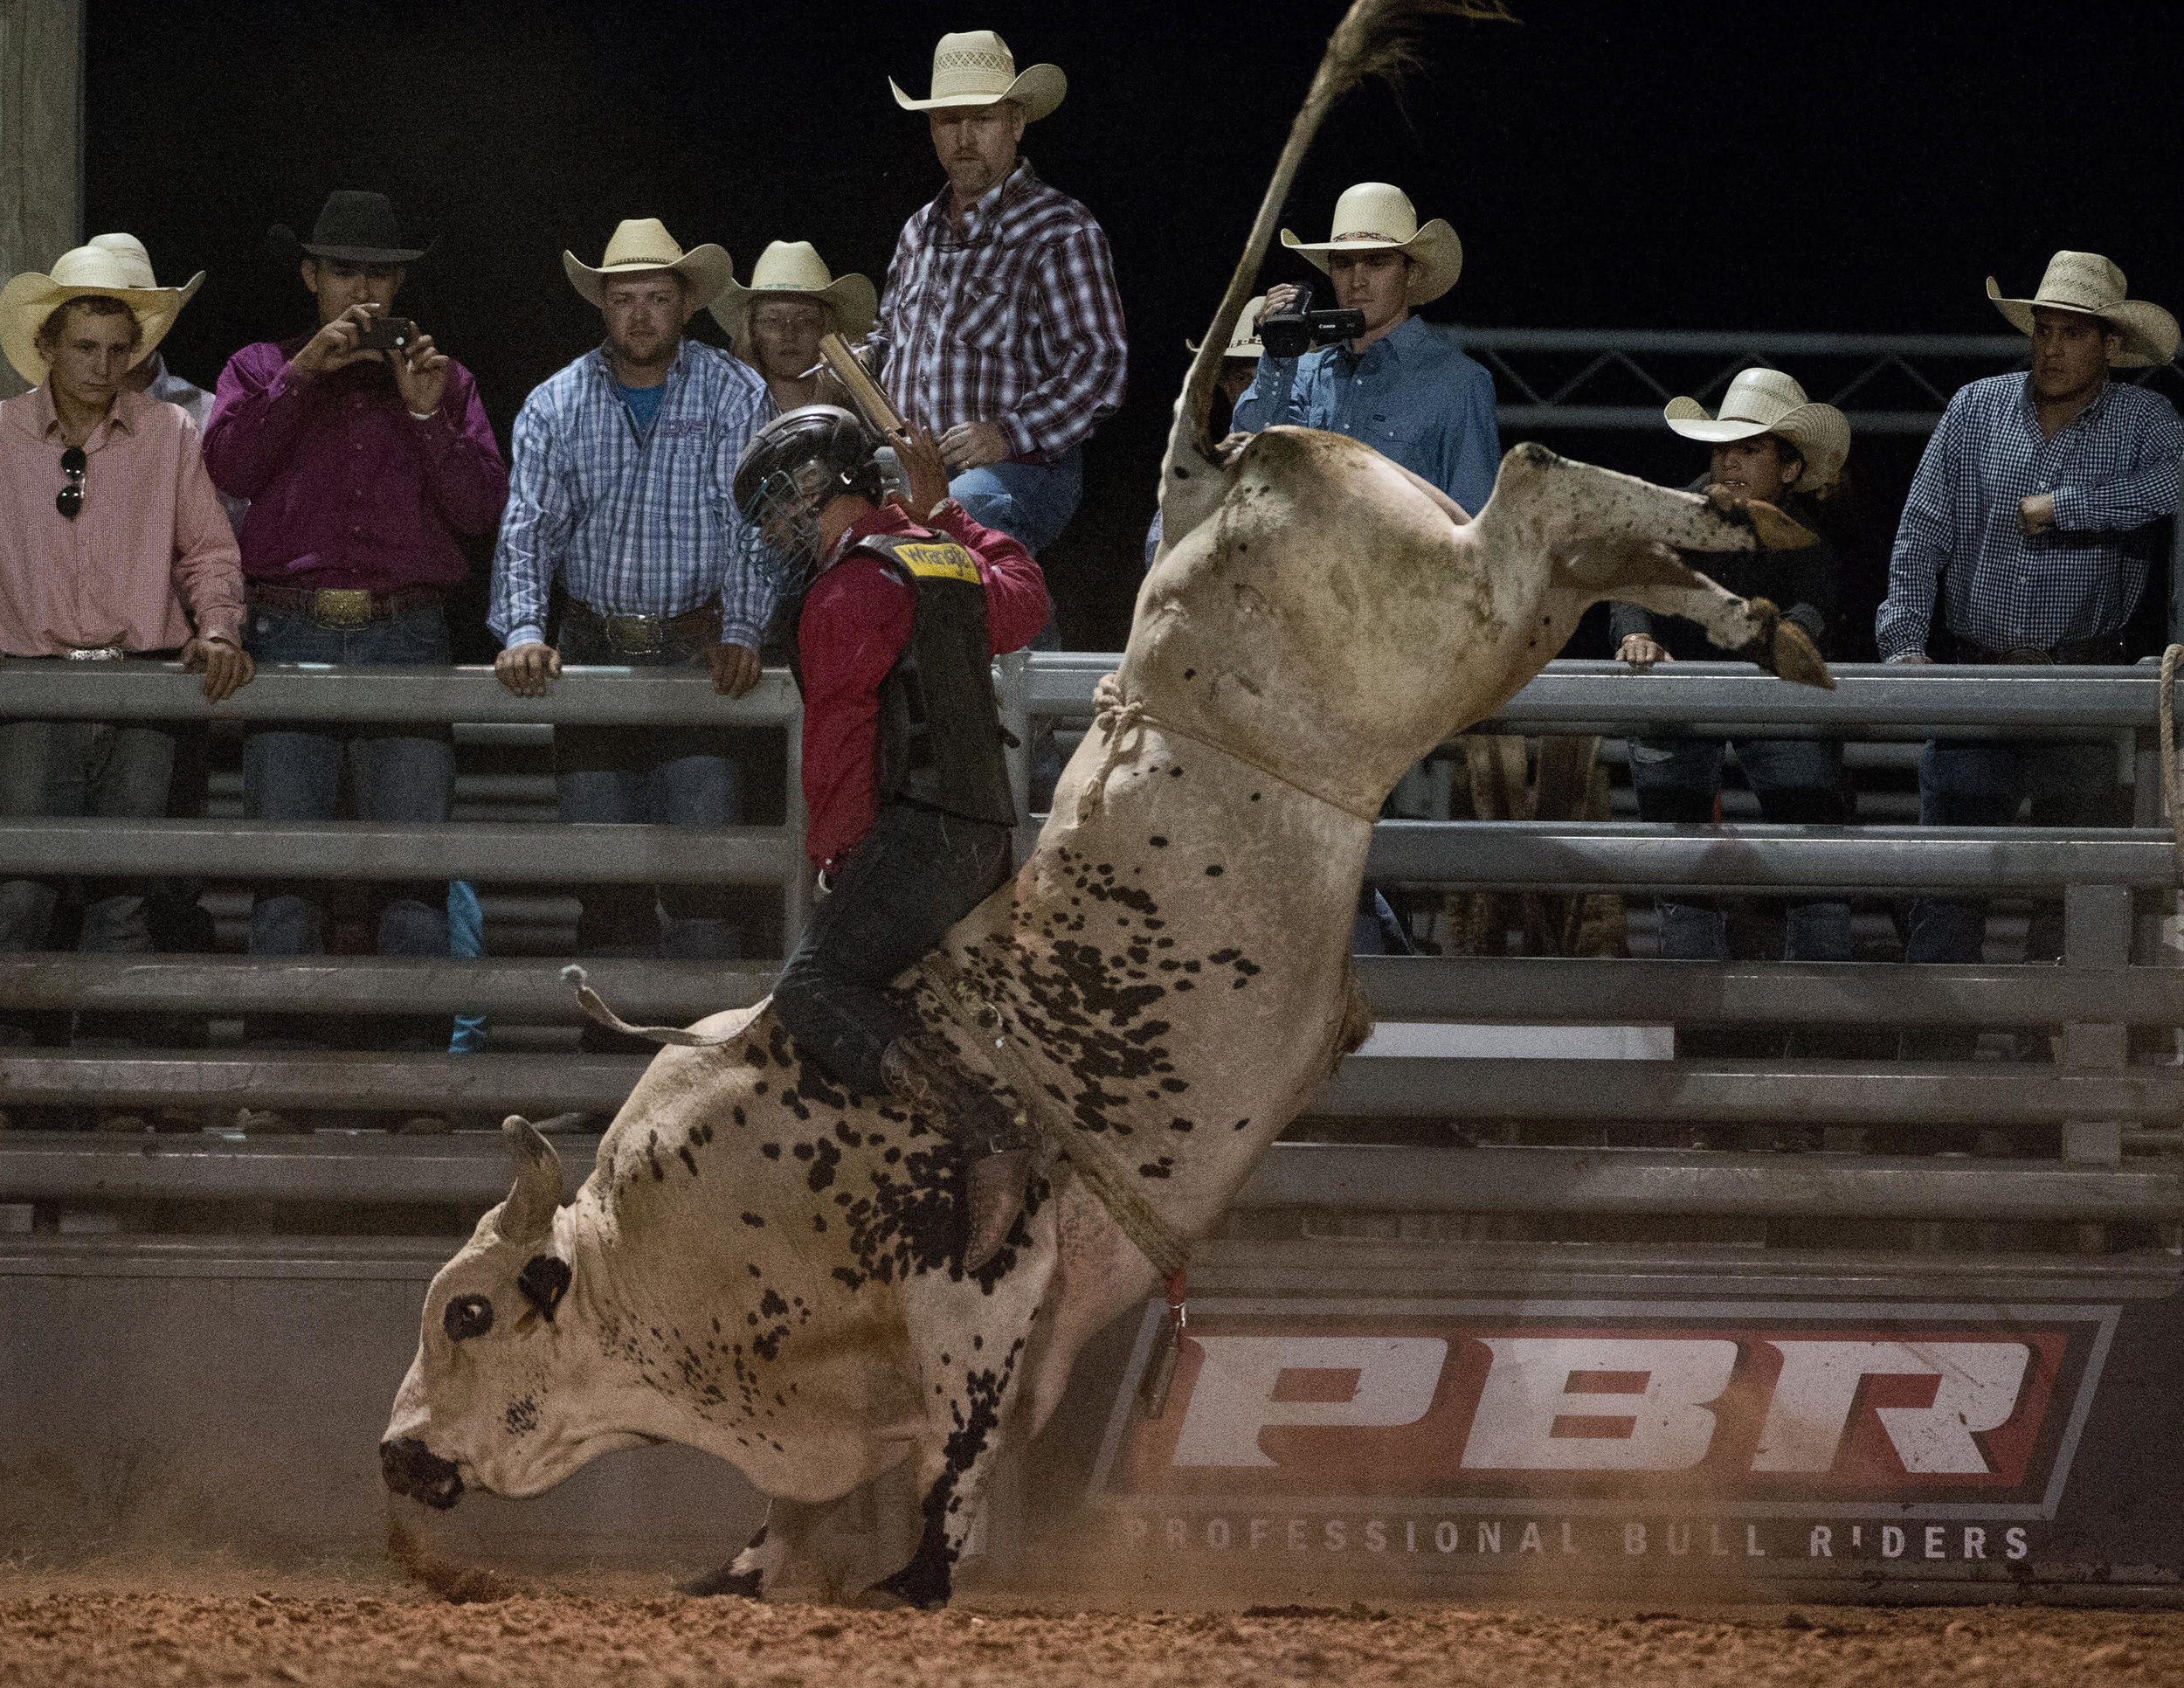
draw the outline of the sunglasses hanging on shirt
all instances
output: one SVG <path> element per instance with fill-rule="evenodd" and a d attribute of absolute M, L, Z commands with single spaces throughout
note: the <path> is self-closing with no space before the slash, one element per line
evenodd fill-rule
<path fill-rule="evenodd" d="M 87 466 L 86 454 L 82 447 L 69 447 L 61 454 L 60 467 L 70 483 L 57 494 L 55 502 L 57 512 L 73 522 L 79 515 L 84 501 L 83 484 Z"/>

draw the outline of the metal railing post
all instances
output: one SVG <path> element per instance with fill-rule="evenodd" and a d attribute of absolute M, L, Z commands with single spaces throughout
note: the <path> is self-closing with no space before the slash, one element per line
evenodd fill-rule
<path fill-rule="evenodd" d="M 2132 896 L 2130 886 L 2109 884 L 2071 884 L 2065 889 L 2064 963 L 2066 968 L 2123 966 L 2129 964 L 2132 933 Z M 2127 1065 L 2128 1027 L 2122 1023 L 2071 1021 L 2063 1026 L 2063 1067 L 2073 1071 L 2114 1072 Z M 2070 1120 L 2061 1125 L 2061 1150 L 2064 1161 L 2112 1166 L 2120 1164 L 2123 1127 L 2121 1120 Z"/>
<path fill-rule="evenodd" d="M 1004 753 L 1014 805 L 1020 819 L 1029 814 L 1029 785 L 1032 729 L 1029 702 L 1031 653 L 1019 649 L 994 659 L 996 694 L 1001 722 L 1010 737 L 1005 743 Z"/>

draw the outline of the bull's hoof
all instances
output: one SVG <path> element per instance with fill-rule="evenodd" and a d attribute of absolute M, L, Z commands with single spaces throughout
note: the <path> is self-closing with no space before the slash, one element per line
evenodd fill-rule
<path fill-rule="evenodd" d="M 739 1573 L 735 1568 L 741 1553 L 713 1571 L 674 1585 L 677 1592 L 693 1597 L 736 1596 L 755 1600 L 762 1595 L 763 1573 L 756 1569 Z"/>
<path fill-rule="evenodd" d="M 1775 674 L 1785 680 L 1831 690 L 1836 684 L 1827 663 L 1801 627 L 1786 619 L 1777 623 L 1771 643 L 1773 661 L 1768 665 Z"/>
<path fill-rule="evenodd" d="M 922 1551 L 903 1570 L 876 1584 L 867 1594 L 891 1596 L 904 1605 L 922 1610 L 936 1610 L 947 1606 L 952 1594 L 952 1580 L 945 1563 L 936 1562 L 938 1557 Z"/>

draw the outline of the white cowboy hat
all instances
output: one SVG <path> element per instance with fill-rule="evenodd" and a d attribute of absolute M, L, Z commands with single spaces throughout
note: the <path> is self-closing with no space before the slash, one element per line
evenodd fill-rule
<path fill-rule="evenodd" d="M 128 366 L 134 368 L 153 354 L 198 282 L 181 289 L 138 285 L 130 265 L 110 248 L 87 245 L 66 253 L 53 264 L 51 274 L 19 273 L 0 289 L 0 348 L 20 377 L 35 387 L 47 381 L 51 369 L 35 342 L 38 332 L 53 309 L 69 299 L 92 295 L 116 298 L 130 308 L 141 328 L 140 344 Z"/>
<path fill-rule="evenodd" d="M 890 77 L 889 85 L 897 104 L 907 111 L 991 105 L 1006 100 L 1022 107 L 1026 122 L 1044 117 L 1061 104 L 1068 87 L 1065 73 L 1053 64 L 1037 64 L 1019 74 L 1011 50 L 996 32 L 983 30 L 943 35 L 934 52 L 930 97 L 923 100 L 911 98 Z"/>
<path fill-rule="evenodd" d="M 1832 485 L 1844 467 L 1850 444 L 1850 429 L 1845 414 L 1833 405 L 1810 401 L 1800 384 L 1781 371 L 1758 366 L 1738 373 L 1724 393 L 1719 415 L 1712 417 L 1694 398 L 1676 397 L 1663 410 L 1669 428 L 1684 437 L 1714 445 L 1745 439 L 1772 432 L 1791 441 L 1803 460 L 1804 470 L 1792 490 L 1815 492 Z"/>
<path fill-rule="evenodd" d="M 733 278 L 732 259 L 720 246 L 707 243 L 686 253 L 657 218 L 622 220 L 606 246 L 600 267 L 589 266 L 564 250 L 564 270 L 577 293 L 594 304 L 602 304 L 605 282 L 618 275 L 665 270 L 683 277 L 690 284 L 692 297 L 699 306 L 709 306 Z"/>
<path fill-rule="evenodd" d="M 708 308 L 732 341 L 740 337 L 754 305 L 763 296 L 808 297 L 833 308 L 843 336 L 854 342 L 868 333 L 877 317 L 877 295 L 872 281 L 860 273 L 833 278 L 811 242 L 772 242 L 756 263 L 748 288 L 730 280 Z"/>
<path fill-rule="evenodd" d="M 2014 327 L 2028 335 L 2033 332 L 2035 308 L 2047 308 L 2098 316 L 2112 326 L 2123 341 L 2122 349 L 2110 362 L 2117 367 L 2144 367 L 2171 363 L 2179 345 L 2179 324 L 2170 312 L 2147 301 L 2127 299 L 2125 276 L 2112 262 L 2097 253 L 2059 251 L 2051 258 L 2035 298 L 2004 299 L 1994 277 L 1987 279 L 1987 295 Z"/>
<path fill-rule="evenodd" d="M 113 253 L 121 262 L 133 287 L 148 290 L 159 288 L 147 249 L 137 238 L 124 232 L 95 235 L 86 245 Z M 201 270 L 178 289 L 180 302 L 185 305 L 203 284 L 206 273 Z"/>
<path fill-rule="evenodd" d="M 1224 358 L 1258 360 L 1263 356 L 1264 349 L 1256 324 L 1257 319 L 1266 302 L 1264 294 L 1251 299 L 1245 306 L 1223 353 Z M 1194 354 L 1199 350 L 1199 342 L 1186 338 L 1185 349 Z"/>
<path fill-rule="evenodd" d="M 1345 251 L 1395 250 L 1413 259 L 1406 303 L 1418 307 L 1439 298 L 1455 284 L 1462 266 L 1461 241 L 1448 222 L 1437 218 L 1420 228 L 1411 200 L 1399 189 L 1385 183 L 1363 183 L 1348 188 L 1337 201 L 1330 240 L 1307 244 L 1286 228 L 1281 232 L 1282 243 L 1324 272 L 1329 269 L 1329 253 Z"/>

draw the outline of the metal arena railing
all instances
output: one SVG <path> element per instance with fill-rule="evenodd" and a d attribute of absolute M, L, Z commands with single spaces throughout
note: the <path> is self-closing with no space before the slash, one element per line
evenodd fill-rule
<path fill-rule="evenodd" d="M 2172 841 L 2158 821 L 2157 674 L 2140 668 L 1841 668 L 1832 694 L 1790 686 L 1741 664 L 1686 664 L 1640 675 L 1616 663 L 1556 662 L 1480 730 L 1560 734 L 2041 737 L 2111 741 L 2139 797 L 2135 828 L 1669 827 L 1628 823 L 1383 821 L 1368 870 L 1384 882 L 1482 889 L 2020 894 L 2063 900 L 2065 946 L 2060 967 L 1453 958 L 1360 958 L 1359 972 L 1379 1020 L 1518 1025 L 1761 1025 L 2060 1028 L 2054 1064 L 1897 1060 L 1598 1060 L 1372 1055 L 1351 1058 L 1310 1106 L 1318 1117 L 1581 1127 L 1594 1144 L 1649 1140 L 1668 1126 L 1804 1124 L 1849 1146 L 1876 1129 L 1914 1141 L 1939 1129 L 2051 1131 L 2061 1158 L 1987 1161 L 1619 1148 L 1398 1149 L 1286 1144 L 1253 1179 L 1243 1207 L 1363 1207 L 1383 1212 L 1605 1213 L 2184 1221 L 2184 1175 L 2121 1158 L 2126 1144 L 2168 1147 L 2184 1106 L 2184 1069 L 2131 1062 L 2128 1027 L 2184 1026 L 2184 972 L 2150 965 L 2158 896 L 2177 882 Z M 808 908 L 796 785 L 797 696 L 783 674 L 731 702 L 702 675 L 572 668 L 544 700 L 517 699 L 482 670 L 264 668 L 254 684 L 215 709 L 177 668 L 60 670 L 0 665 L 0 717 L 764 725 L 787 737 L 791 800 L 784 827 L 704 829 L 470 821 L 433 826 L 52 820 L 0 821 L 0 874 L 197 875 L 216 879 L 467 877 L 493 886 L 684 881 L 778 887 L 791 935 Z M 645 1065 L 641 1057 L 564 1053 L 365 1054 L 101 1048 L 0 1049 L 0 1104 L 478 1112 L 612 1113 Z M 266 1010 L 344 1022 L 377 1013 L 482 1013 L 528 1027 L 573 1026 L 580 1017 L 553 960 L 39 955 L 0 960 L 0 1009 L 238 1016 Z M 492 1200 L 505 1179 L 494 1144 L 462 1133 L 436 1145 L 338 1133 L 269 1141 L 12 1132 L 0 1137 L 0 1205 L 259 1200 L 365 1204 Z M 771 986 L 771 964 L 600 961 L 594 980 L 631 1017 L 681 1020 L 759 1000 Z M 1004 716 L 1026 747 L 1033 722 L 1087 720 L 1107 654 L 1007 657 L 999 667 Z"/>

